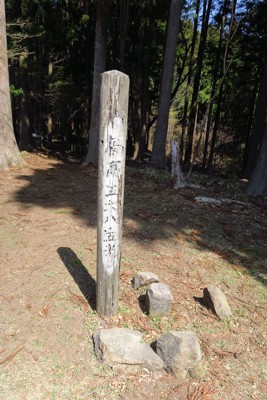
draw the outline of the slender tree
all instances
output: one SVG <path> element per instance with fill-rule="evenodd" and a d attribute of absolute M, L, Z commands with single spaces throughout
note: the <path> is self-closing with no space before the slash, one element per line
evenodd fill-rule
<path fill-rule="evenodd" d="M 248 178 L 250 177 L 256 165 L 257 160 L 259 153 L 263 134 L 265 123 L 266 116 L 267 98 L 267 54 L 266 54 L 264 66 L 263 68 L 261 82 L 259 92 L 257 105 L 254 120 L 252 131 L 250 146 L 248 158 L 247 165 L 245 173 L 245 177 Z"/>
<path fill-rule="evenodd" d="M 223 9 L 221 20 L 220 35 L 218 48 L 216 53 L 216 59 L 214 72 L 213 85 L 211 95 L 211 97 L 213 97 L 215 92 L 219 70 L 221 54 L 222 45 L 225 21 L 226 9 L 227 1 L 229 0 L 224 0 Z M 202 168 L 205 169 L 207 156 L 208 147 L 209 139 L 209 134 L 211 122 L 212 115 L 213 101 L 210 105 L 210 106 L 207 123 L 205 142 L 203 157 Z"/>
<path fill-rule="evenodd" d="M 124 71 L 125 65 L 125 48 L 126 38 L 128 23 L 129 12 L 130 0 L 121 0 L 120 3 L 120 69 L 123 73 Z"/>
<path fill-rule="evenodd" d="M 20 102 L 20 134 L 19 147 L 22 152 L 24 150 L 29 151 L 30 149 L 30 140 L 29 131 L 30 127 L 29 114 L 29 90 L 28 71 L 28 67 L 27 63 L 28 53 L 27 49 L 25 47 L 23 54 L 20 55 L 20 72 L 21 81 L 22 93 L 20 97 L 21 101 Z"/>
<path fill-rule="evenodd" d="M 219 93 L 217 101 L 217 107 L 215 117 L 215 121 L 214 125 L 210 151 L 208 163 L 207 168 L 209 172 L 212 167 L 213 158 L 215 147 L 216 140 L 220 117 L 221 106 L 223 95 L 223 90 L 224 80 L 231 65 L 232 61 L 226 67 L 228 53 L 230 44 L 235 34 L 239 24 L 240 19 L 233 32 L 233 27 L 235 15 L 236 7 L 237 0 L 233 0 L 232 2 L 231 17 L 229 27 L 228 36 L 226 42 L 224 53 L 223 66 L 223 75 L 219 87 Z"/>
<path fill-rule="evenodd" d="M 179 27 L 180 16 L 181 12 L 182 0 L 171 0 L 170 4 L 167 31 L 166 43 L 164 57 L 159 103 L 158 116 L 154 139 L 151 161 L 151 166 L 157 168 L 165 168 L 165 153 L 168 124 L 169 111 L 170 105 L 174 70 L 176 54 L 176 50 Z"/>
<path fill-rule="evenodd" d="M 87 155 L 85 160 L 82 166 L 85 166 L 91 163 L 97 162 L 98 158 L 98 148 L 99 126 L 99 107 L 100 85 L 100 75 L 105 71 L 106 67 L 107 34 L 108 18 L 108 12 L 109 0 L 97 0 L 96 17 L 95 49 L 94 58 L 94 71 L 93 90 L 93 94 L 91 110 L 91 119 L 89 137 L 89 147 Z"/>
<path fill-rule="evenodd" d="M 265 125 L 262 145 L 261 148 L 259 157 L 254 170 L 249 181 L 247 188 L 247 192 L 253 195 L 266 194 L 267 194 L 267 123 L 265 123 Z"/>
<path fill-rule="evenodd" d="M 198 20 L 200 4 L 200 0 L 197 0 L 196 6 L 196 10 L 194 18 L 194 25 L 191 49 L 189 67 L 187 85 L 185 97 L 184 112 L 182 123 L 182 133 L 181 137 L 180 154 L 180 158 L 182 161 L 184 149 L 184 140 L 187 122 L 187 118 L 188 108 L 190 93 L 191 82 L 194 64 L 194 57 L 195 47 L 198 30 L 197 31 L 198 25 Z"/>
<path fill-rule="evenodd" d="M 197 103 L 199 88 L 200 81 L 202 69 L 202 65 L 204 56 L 208 27 L 209 20 L 212 2 L 212 0 L 208 0 L 208 7 L 207 4 L 207 0 L 204 0 L 203 16 L 200 41 L 198 55 L 196 73 L 194 79 L 194 86 L 190 113 L 189 120 L 187 135 L 187 140 L 185 156 L 185 166 L 189 167 L 191 159 L 193 143 L 193 135 L 194 131 L 195 119 L 197 107 Z"/>
<path fill-rule="evenodd" d="M 23 165 L 23 160 L 20 154 L 16 141 L 13 128 L 10 96 L 8 67 L 7 54 L 6 26 L 5 11 L 5 4 L 4 0 L 0 0 L 0 169 L 7 169 L 11 166 L 18 166 Z"/>
<path fill-rule="evenodd" d="M 136 87 L 135 91 L 134 108 L 134 117 L 133 121 L 134 131 L 134 153 L 133 158 L 136 159 L 138 158 L 140 141 L 141 131 L 141 126 L 142 102 L 143 80 L 143 58 L 144 46 L 145 30 L 146 20 L 145 16 L 146 0 L 141 0 L 140 5 L 140 24 L 138 34 L 139 39 L 138 48 L 138 55 L 136 77 L 135 85 Z"/>

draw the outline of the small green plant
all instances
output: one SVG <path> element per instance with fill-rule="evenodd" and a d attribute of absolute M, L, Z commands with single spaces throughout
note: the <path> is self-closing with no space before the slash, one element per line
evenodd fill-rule
<path fill-rule="evenodd" d="M 44 276 L 49 277 L 57 277 L 58 276 L 58 272 L 54 271 L 50 271 L 44 274 L 46 275 Z"/>
<path fill-rule="evenodd" d="M 226 341 L 222 340 L 218 340 L 218 343 L 217 341 L 216 346 L 220 347 L 224 347 L 224 346 L 226 343 Z"/>
<path fill-rule="evenodd" d="M 61 211 L 56 211 L 55 214 L 63 214 L 68 213 L 71 211 L 69 210 L 63 210 Z"/>

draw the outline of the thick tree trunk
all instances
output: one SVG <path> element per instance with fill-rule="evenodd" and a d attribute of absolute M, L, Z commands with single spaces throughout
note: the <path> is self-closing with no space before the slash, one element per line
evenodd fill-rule
<path fill-rule="evenodd" d="M 159 101 L 159 106 L 157 122 L 154 138 L 153 148 L 150 166 L 157 168 L 165 168 L 165 153 L 168 124 L 169 112 L 171 97 L 173 78 L 176 55 L 176 50 L 179 27 L 182 0 L 171 0 L 170 5 L 167 30 L 166 46 L 165 49 L 161 85 Z"/>
<path fill-rule="evenodd" d="M 83 165 L 84 166 L 98 161 L 98 148 L 99 126 L 99 109 L 100 87 L 100 74 L 104 72 L 106 68 L 106 60 L 107 38 L 107 32 L 108 8 L 109 0 L 97 0 L 96 8 L 96 31 L 95 42 L 94 65 L 93 94 L 92 98 L 91 115 L 91 119 L 89 137 L 89 147 L 87 155 Z"/>
<path fill-rule="evenodd" d="M 0 5 L 0 169 L 8 170 L 9 166 L 20 166 L 24 163 L 19 151 L 14 134 L 12 118 L 10 94 L 7 55 L 6 25 L 5 14 L 5 4 L 4 0 L 0 0 Z"/>
<path fill-rule="evenodd" d="M 265 122 L 266 115 L 267 97 L 267 53 L 266 56 L 263 70 L 258 99 L 253 126 L 250 147 L 245 175 L 245 178 L 249 179 L 255 167 L 259 153 Z"/>
<path fill-rule="evenodd" d="M 193 137 L 195 117 L 197 106 L 198 92 L 200 81 L 203 61 L 207 35 L 210 12 L 211 8 L 212 0 L 208 0 L 208 6 L 206 11 L 207 0 L 204 0 L 203 17 L 201 33 L 199 48 L 198 54 L 197 67 L 194 82 L 194 86 L 191 107 L 187 135 L 187 140 L 185 156 L 185 166 L 189 167 L 191 159 L 192 153 L 193 141 Z"/>
<path fill-rule="evenodd" d="M 267 123 L 265 123 L 265 127 L 262 144 L 259 157 L 255 168 L 252 174 L 247 187 L 247 192 L 253 195 L 266 194 L 267 194 Z"/>
<path fill-rule="evenodd" d="M 195 46 L 197 35 L 198 19 L 200 3 L 200 0 L 197 0 L 195 17 L 194 18 L 194 26 L 192 42 L 192 43 L 189 66 L 188 78 L 186 91 L 185 98 L 184 112 L 182 124 L 182 130 L 180 146 L 180 159 L 182 160 L 183 156 L 184 146 L 184 141 L 185 133 L 187 122 L 187 116 L 188 108 L 190 93 L 191 81 L 194 63 L 194 56 Z"/>

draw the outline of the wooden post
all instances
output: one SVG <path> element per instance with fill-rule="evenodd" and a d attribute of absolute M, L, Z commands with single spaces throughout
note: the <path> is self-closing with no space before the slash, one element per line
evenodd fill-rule
<path fill-rule="evenodd" d="M 121 72 L 115 70 L 106 72 L 101 75 L 100 102 L 99 152 L 98 179 L 98 206 L 97 229 L 97 280 L 96 309 L 99 314 L 106 316 L 116 315 L 118 307 L 119 289 L 121 247 L 124 189 L 125 158 L 126 150 L 126 139 L 128 115 L 129 85 L 129 77 Z"/>

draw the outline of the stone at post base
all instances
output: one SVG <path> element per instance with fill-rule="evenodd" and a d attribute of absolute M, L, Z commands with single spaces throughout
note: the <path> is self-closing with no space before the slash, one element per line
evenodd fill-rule
<path fill-rule="evenodd" d="M 229 318 L 232 314 L 231 309 L 227 301 L 225 294 L 217 287 L 213 285 L 209 285 L 208 287 L 204 288 L 203 293 L 203 301 L 206 306 L 211 309 L 214 314 L 215 314 L 221 319 Z"/>
<path fill-rule="evenodd" d="M 148 285 L 152 283 L 158 282 L 160 281 L 159 277 L 155 274 L 151 272 L 139 272 L 137 273 L 136 273 L 132 281 L 133 289 L 137 289 L 139 287 Z"/>
<path fill-rule="evenodd" d="M 163 361 L 166 372 L 175 377 L 181 382 L 185 381 L 189 377 L 195 377 L 201 375 L 203 370 L 201 359 L 201 352 L 198 340 L 195 332 L 187 331 L 177 332 L 179 331 L 171 331 L 160 338 L 156 344 L 156 351 Z"/>
<path fill-rule="evenodd" d="M 96 357 L 110 367 L 118 366 L 131 366 L 133 370 L 135 368 L 145 367 L 152 371 L 157 371 L 163 368 L 163 362 L 159 356 L 145 343 L 141 343 L 142 335 L 139 331 L 134 331 L 129 329 L 117 328 L 110 329 L 106 329 L 98 331 L 93 335 L 94 344 Z"/>
<path fill-rule="evenodd" d="M 173 298 L 168 286 L 162 283 L 153 283 L 149 285 L 146 294 L 146 309 L 149 317 L 153 318 L 154 317 L 160 317 L 169 315 L 172 301 Z"/>

